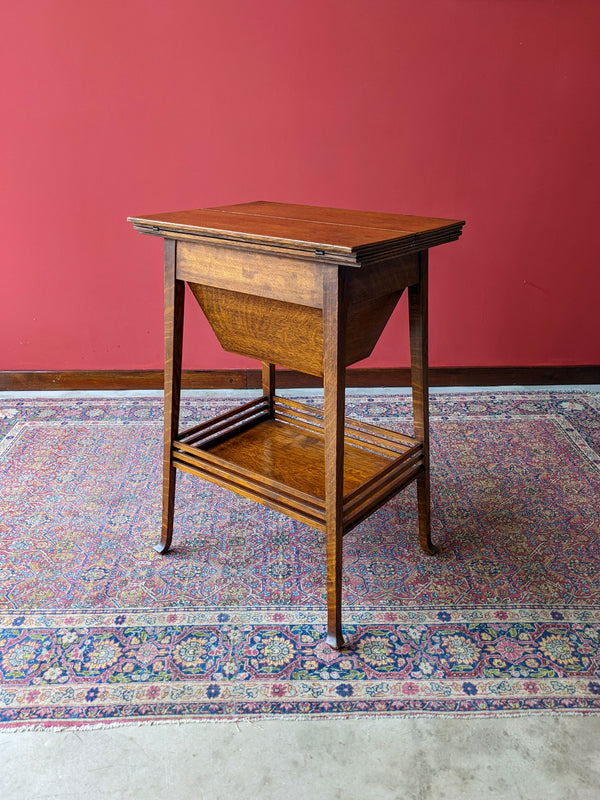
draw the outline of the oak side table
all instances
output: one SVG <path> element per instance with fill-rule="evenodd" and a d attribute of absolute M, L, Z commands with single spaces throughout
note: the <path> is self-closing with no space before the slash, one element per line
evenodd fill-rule
<path fill-rule="evenodd" d="M 162 536 L 157 551 L 165 554 L 171 545 L 177 469 L 187 471 L 326 532 L 327 592 L 327 642 L 336 649 L 343 645 L 341 617 L 342 537 L 413 480 L 417 481 L 420 546 L 428 553 L 435 553 L 430 534 L 427 344 L 428 251 L 430 247 L 457 240 L 465 223 L 461 221 L 263 202 L 128 218 L 137 231 L 164 238 L 165 292 L 164 454 Z M 189 286 L 224 349 L 262 361 L 262 396 L 202 424 L 180 432 L 179 421 L 185 282 Z M 405 288 L 408 289 L 414 436 L 410 437 L 344 417 L 345 367 L 369 356 Z M 277 396 L 275 364 L 324 379 L 323 410 Z"/>

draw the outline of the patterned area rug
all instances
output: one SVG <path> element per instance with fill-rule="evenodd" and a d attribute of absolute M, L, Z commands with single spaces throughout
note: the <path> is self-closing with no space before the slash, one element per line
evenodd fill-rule
<path fill-rule="evenodd" d="M 153 552 L 159 529 L 162 400 L 154 398 L 2 400 L 0 412 L 0 726 L 60 726 L 163 719 L 234 718 L 270 715 L 492 714 L 547 711 L 598 712 L 600 702 L 600 396 L 580 393 L 504 393 L 434 395 L 431 400 L 433 536 L 441 554 L 429 558 L 418 549 L 415 490 L 411 486 L 344 539 L 344 650 L 335 653 L 324 642 L 325 606 L 324 534 L 180 472 L 173 551 L 165 557 Z M 410 404 L 407 396 L 349 396 L 348 414 L 410 433 Z M 186 399 L 182 406 L 184 427 L 232 407 L 233 400 Z"/>

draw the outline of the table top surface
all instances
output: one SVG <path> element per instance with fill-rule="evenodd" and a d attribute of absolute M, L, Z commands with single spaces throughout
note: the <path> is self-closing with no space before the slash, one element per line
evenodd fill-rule
<path fill-rule="evenodd" d="M 249 243 L 300 249 L 315 248 L 332 255 L 372 255 L 377 252 L 408 252 L 427 248 L 458 239 L 465 221 L 374 212 L 359 211 L 262 201 L 234 205 L 155 214 L 127 218 L 139 231 L 163 236 L 194 235 L 227 240 L 231 243 Z"/>

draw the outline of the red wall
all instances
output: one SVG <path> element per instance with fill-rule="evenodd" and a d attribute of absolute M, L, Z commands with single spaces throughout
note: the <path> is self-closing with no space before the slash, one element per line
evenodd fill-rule
<path fill-rule="evenodd" d="M 600 186 L 600 3 L 591 0 L 199 0 L 4 0 L 1 5 L 0 186 L 1 263 L 0 369 L 128 369 L 161 367 L 162 359 L 162 242 L 135 233 L 124 219 L 129 215 L 264 199 L 466 219 L 468 224 L 460 241 L 431 252 L 431 361 L 433 365 L 559 365 L 600 363 L 598 221 Z M 190 368 L 236 368 L 250 362 L 223 353 L 197 312 L 189 315 L 185 360 Z M 394 317 L 368 364 L 375 367 L 407 364 L 405 308 Z"/>

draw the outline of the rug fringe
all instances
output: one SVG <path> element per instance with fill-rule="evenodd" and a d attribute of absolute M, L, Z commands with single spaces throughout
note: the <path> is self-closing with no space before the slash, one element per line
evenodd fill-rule
<path fill-rule="evenodd" d="M 474 712 L 420 712 L 407 713 L 397 712 L 385 714 L 356 713 L 340 714 L 316 714 L 312 715 L 300 714 L 241 716 L 233 718 L 192 718 L 168 719 L 145 719 L 103 723 L 79 721 L 68 723 L 59 722 L 46 725 L 42 724 L 4 725 L 0 727 L 0 733 L 39 732 L 61 733 L 66 731 L 107 730 L 120 728 L 153 727 L 172 725 L 182 726 L 189 725 L 234 725 L 241 734 L 240 724 L 247 727 L 265 722 L 269 724 L 277 722 L 289 723 L 314 721 L 319 723 L 346 720 L 351 720 L 360 724 L 360 720 L 409 719 L 463 719 L 467 720 L 480 719 L 499 719 L 548 716 L 553 717 L 575 716 L 580 717 L 600 716 L 600 709 L 541 709 L 532 710 L 502 711 L 498 713 Z"/>

